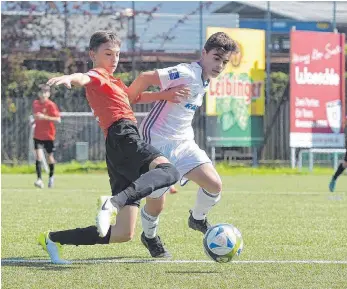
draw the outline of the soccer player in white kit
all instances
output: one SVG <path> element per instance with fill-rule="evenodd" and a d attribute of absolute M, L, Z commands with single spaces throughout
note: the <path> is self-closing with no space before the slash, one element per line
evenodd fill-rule
<path fill-rule="evenodd" d="M 200 149 L 194 140 L 194 134 L 192 123 L 195 112 L 202 105 L 204 96 L 211 78 L 215 78 L 221 73 L 228 63 L 232 53 L 238 53 L 238 48 L 236 42 L 223 32 L 219 32 L 212 35 L 205 43 L 200 62 L 183 63 L 176 66 L 142 73 L 129 87 L 129 96 L 138 96 L 151 85 L 159 85 L 162 91 L 181 85 L 188 86 L 191 92 L 190 96 L 179 103 L 164 101 L 157 101 L 148 115 L 142 122 L 139 129 L 143 139 L 161 151 L 177 169 L 181 175 L 180 184 L 184 185 L 190 180 L 196 183 L 199 187 L 195 204 L 190 213 L 188 224 L 190 228 L 205 233 L 210 226 L 207 220 L 206 215 L 221 198 L 222 182 L 211 161 L 204 150 Z M 156 237 L 159 215 L 163 208 L 165 200 L 165 192 L 170 188 L 165 188 L 154 192 L 146 198 L 146 204 L 141 210 L 141 215 L 143 230 L 141 240 L 153 257 L 166 257 L 170 256 L 165 248 L 156 248 L 151 241 Z"/>

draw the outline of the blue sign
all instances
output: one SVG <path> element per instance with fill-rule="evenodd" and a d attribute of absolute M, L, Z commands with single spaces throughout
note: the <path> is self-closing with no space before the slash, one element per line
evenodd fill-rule
<path fill-rule="evenodd" d="M 296 30 L 318 31 L 323 32 L 332 32 L 333 30 L 332 24 L 328 22 L 306 22 L 291 20 L 271 20 L 271 32 L 276 33 L 285 34 L 290 32 L 293 26 L 295 26 Z M 244 19 L 239 19 L 239 27 L 242 28 L 258 29 L 267 30 L 267 19 L 260 20 Z"/>

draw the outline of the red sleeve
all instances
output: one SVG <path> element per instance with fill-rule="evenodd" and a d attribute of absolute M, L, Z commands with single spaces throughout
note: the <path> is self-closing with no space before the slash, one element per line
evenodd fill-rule
<path fill-rule="evenodd" d="M 50 114 L 50 116 L 55 117 L 60 117 L 60 112 L 57 105 L 53 102 L 52 102 L 50 106 L 49 112 Z"/>
<path fill-rule="evenodd" d="M 120 80 L 119 79 L 120 85 L 119 83 L 120 87 L 124 90 L 124 92 L 128 94 L 128 88 L 129 90 L 128 86 L 127 86 Z"/>

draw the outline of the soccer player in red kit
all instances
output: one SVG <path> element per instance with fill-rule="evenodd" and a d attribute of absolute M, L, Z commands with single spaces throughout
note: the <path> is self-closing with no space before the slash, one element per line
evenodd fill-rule
<path fill-rule="evenodd" d="M 55 150 L 54 142 L 56 133 L 55 122 L 61 122 L 60 112 L 56 104 L 52 101 L 48 99 L 50 96 L 50 87 L 45 84 L 42 85 L 40 85 L 40 90 L 39 94 L 38 99 L 33 102 L 32 109 L 35 121 L 34 138 L 34 144 L 36 159 L 36 166 L 37 180 L 34 184 L 36 187 L 43 188 L 44 184 L 42 180 L 42 168 L 41 170 L 42 157 L 45 157 L 40 152 L 41 147 L 45 149 L 48 155 L 48 162 L 50 171 L 49 176 L 48 187 L 51 188 L 54 182 L 54 171 L 55 161 L 53 153 Z"/>
<path fill-rule="evenodd" d="M 50 79 L 47 84 L 52 85 L 64 85 L 69 88 L 73 85 L 84 86 L 86 90 L 86 96 L 90 106 L 105 135 L 106 160 L 112 193 L 112 197 L 108 197 L 100 206 L 101 208 L 97 217 L 96 226 L 40 234 L 39 243 L 49 253 L 52 263 L 64 265 L 67 261 L 61 259 L 59 255 L 60 245 L 90 245 L 126 242 L 133 239 L 140 200 L 160 188 L 169 187 L 177 182 L 179 178 L 179 174 L 175 167 L 155 148 L 141 139 L 136 123 L 136 119 L 129 103 L 144 102 L 152 102 L 159 99 L 163 99 L 173 102 L 178 102 L 189 94 L 189 90 L 184 87 L 173 88 L 167 91 L 154 93 L 144 92 L 130 100 L 127 93 L 128 89 L 121 80 L 113 77 L 113 73 L 116 69 L 119 60 L 120 48 L 120 41 L 117 35 L 110 31 L 98 31 L 92 35 L 90 40 L 89 53 L 95 67 L 86 74 L 78 73 Z M 154 247 L 158 249 L 162 257 L 167 257 L 168 253 L 157 235 L 154 239 L 145 239 L 146 247 Z M 117 217 L 115 224 L 111 222 L 112 216 L 116 211 Z"/>

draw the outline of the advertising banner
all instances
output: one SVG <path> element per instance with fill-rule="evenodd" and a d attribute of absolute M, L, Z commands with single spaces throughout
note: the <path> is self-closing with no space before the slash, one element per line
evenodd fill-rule
<path fill-rule="evenodd" d="M 222 74 L 217 79 L 211 79 L 210 85 L 206 97 L 206 112 L 207 116 L 206 127 L 206 133 L 210 146 L 226 146 L 245 147 L 260 146 L 263 142 L 263 119 L 265 108 L 265 93 L 264 89 L 265 67 L 265 32 L 262 30 L 214 27 L 207 27 L 207 38 L 211 35 L 217 32 L 224 32 L 237 42 L 240 49 L 240 53 L 234 54 Z"/>
<path fill-rule="evenodd" d="M 297 31 L 291 31 L 290 96 L 290 147 L 297 148 L 337 148 L 345 146 L 344 132 L 345 116 L 345 63 L 344 48 L 345 38 L 344 34 L 319 32 Z"/>

